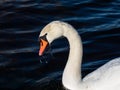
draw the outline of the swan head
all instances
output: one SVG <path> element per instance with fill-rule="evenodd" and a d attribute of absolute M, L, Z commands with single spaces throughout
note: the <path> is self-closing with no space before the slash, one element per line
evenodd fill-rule
<path fill-rule="evenodd" d="M 44 27 L 41 31 L 39 36 L 40 46 L 39 55 L 41 56 L 49 45 L 50 43 L 51 45 L 52 41 L 62 36 L 63 36 L 63 29 L 61 25 L 61 22 L 59 21 L 54 21 L 50 23 Z"/>

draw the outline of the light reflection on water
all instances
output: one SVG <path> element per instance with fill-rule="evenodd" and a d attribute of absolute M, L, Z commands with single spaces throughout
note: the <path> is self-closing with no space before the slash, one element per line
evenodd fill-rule
<path fill-rule="evenodd" d="M 65 21 L 73 25 L 78 31 L 82 38 L 84 50 L 83 63 L 82 67 L 83 77 L 90 72 L 94 70 L 105 63 L 114 58 L 119 57 L 120 53 L 120 46 L 119 42 L 120 30 L 120 19 L 119 1 L 117 0 L 108 2 L 104 1 L 87 0 L 83 1 L 73 0 L 66 1 L 60 0 L 61 1 L 52 0 L 54 1 L 46 0 L 39 0 L 35 1 L 29 0 L 4 0 L 7 2 L 0 2 L 0 41 L 0 89 L 15 89 L 48 90 L 62 90 L 63 88 L 61 82 L 61 78 L 63 69 L 67 60 L 69 49 L 68 43 L 66 39 L 62 38 L 52 43 L 51 48 L 51 53 L 40 57 L 38 55 L 39 44 L 38 39 L 39 33 L 44 26 L 48 23 L 54 20 L 60 20 Z"/>

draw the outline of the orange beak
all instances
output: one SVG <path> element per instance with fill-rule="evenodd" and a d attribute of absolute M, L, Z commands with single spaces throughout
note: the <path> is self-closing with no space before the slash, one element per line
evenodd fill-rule
<path fill-rule="evenodd" d="M 48 41 L 47 41 L 43 39 L 40 40 L 40 45 L 39 56 L 43 55 L 44 52 L 48 45 Z"/>

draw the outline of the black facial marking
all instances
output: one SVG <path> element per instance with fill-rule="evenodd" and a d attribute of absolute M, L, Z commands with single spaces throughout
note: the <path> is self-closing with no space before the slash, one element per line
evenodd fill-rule
<path fill-rule="evenodd" d="M 46 37 L 47 36 L 47 32 L 46 34 L 38 38 L 39 41 L 41 41 L 41 39 L 46 40 L 44 41 L 48 41 Z"/>

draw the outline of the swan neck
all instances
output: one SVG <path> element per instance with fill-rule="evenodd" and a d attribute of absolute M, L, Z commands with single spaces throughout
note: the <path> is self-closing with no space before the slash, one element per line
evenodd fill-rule
<path fill-rule="evenodd" d="M 64 35 L 68 40 L 70 46 L 70 50 L 68 60 L 63 73 L 63 83 L 66 87 L 70 87 L 71 88 L 76 86 L 77 88 L 78 84 L 82 83 L 81 82 L 81 70 L 82 56 L 82 44 L 81 39 L 79 35 L 74 28 L 70 28 L 66 30 L 66 34 Z"/>

